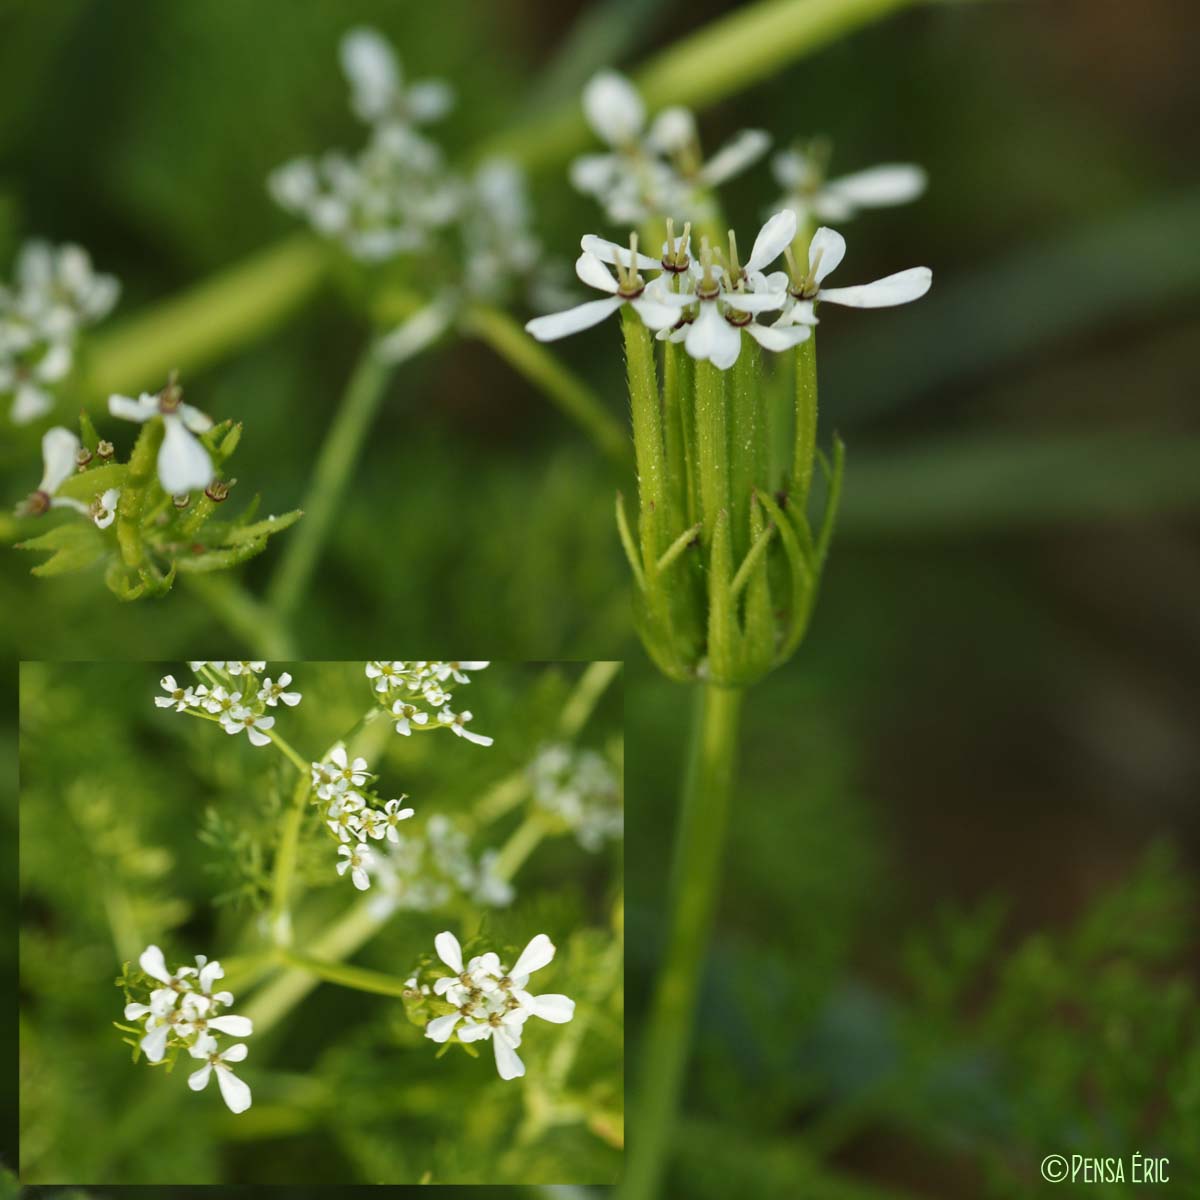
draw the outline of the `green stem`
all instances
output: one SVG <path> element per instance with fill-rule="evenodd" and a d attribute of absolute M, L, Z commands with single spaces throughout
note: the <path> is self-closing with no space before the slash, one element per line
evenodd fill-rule
<path fill-rule="evenodd" d="M 517 321 L 500 309 L 476 305 L 468 309 L 460 318 L 459 329 L 485 343 L 530 383 L 537 387 L 593 440 L 601 452 L 622 468 L 629 465 L 628 435 L 608 411 L 594 391 L 567 369 L 546 349 L 528 335 Z"/>
<path fill-rule="evenodd" d="M 798 517 L 806 517 L 814 467 L 818 414 L 817 392 L 816 337 L 815 332 L 797 347 L 795 359 L 796 370 L 795 419 L 795 453 L 793 465 L 793 477 L 794 503 Z"/>
<path fill-rule="evenodd" d="M 732 544 L 735 561 L 740 561 L 746 555 L 750 542 L 749 526 L 751 497 L 755 486 L 765 486 L 767 481 L 761 459 L 767 448 L 768 435 L 761 400 L 761 363 L 757 348 L 747 339 L 730 373 L 731 441 L 730 485 L 731 493 Z"/>
<path fill-rule="evenodd" d="M 534 811 L 529 813 L 505 843 L 498 853 L 493 863 L 492 872 L 495 877 L 504 881 L 510 881 L 532 852 L 540 843 L 550 830 L 541 812 Z"/>
<path fill-rule="evenodd" d="M 558 723 L 558 735 L 564 739 L 574 739 L 583 728 L 603 694 L 621 671 L 624 664 L 620 661 L 594 661 L 586 667 L 560 713 Z"/>
<path fill-rule="evenodd" d="M 291 804 L 286 814 L 276 858 L 268 920 L 268 928 L 271 939 L 280 947 L 290 944 L 292 931 L 287 902 L 296 863 L 299 835 L 304 813 L 305 803 L 311 788 L 309 769 L 306 765 L 302 770 L 293 792 Z"/>
<path fill-rule="evenodd" d="M 386 974 L 370 970 L 295 954 L 282 949 L 278 955 L 279 960 L 287 965 L 323 980 L 360 991 L 402 998 L 407 990 L 404 982 Z"/>
<path fill-rule="evenodd" d="M 250 594 L 238 580 L 227 574 L 198 573 L 186 575 L 187 586 L 229 631 L 243 640 L 252 652 L 274 661 L 290 661 L 296 658 L 295 650 L 285 625 L 275 614 Z"/>
<path fill-rule="evenodd" d="M 721 876 L 720 870 L 735 762 L 742 691 L 708 685 L 698 689 L 679 822 L 674 846 L 667 949 L 654 992 L 647 1031 L 643 1038 L 640 1093 L 637 1099 L 636 1135 L 629 1154 L 621 1200 L 652 1200 L 661 1194 L 661 1184 L 674 1131 L 691 1036 L 697 991 Z"/>
<path fill-rule="evenodd" d="M 373 340 L 364 351 L 350 378 L 333 423 L 327 434 L 313 471 L 311 484 L 302 504 L 306 517 L 291 534 L 268 591 L 269 603 L 282 616 L 289 616 L 300 606 L 350 479 L 356 468 L 361 450 L 390 379 L 393 365 L 378 354 Z"/>
<path fill-rule="evenodd" d="M 279 323 L 318 287 L 326 269 L 327 251 L 317 239 L 304 233 L 279 242 L 174 297 L 94 338 L 87 356 L 85 392 L 93 403 L 103 403 L 111 392 L 133 393 L 162 386 L 172 368 L 187 373 L 242 345 L 250 344 Z"/>
<path fill-rule="evenodd" d="M 272 741 L 297 769 L 306 780 L 310 770 L 310 763 L 300 756 L 296 750 L 281 736 L 273 728 L 265 731 Z"/>
<path fill-rule="evenodd" d="M 116 529 L 118 543 L 124 563 L 131 568 L 139 568 L 146 562 L 146 554 L 141 532 L 148 492 L 153 488 L 157 469 L 157 456 L 165 435 L 164 421 L 156 417 L 143 425 L 131 453 L 117 508 Z"/>

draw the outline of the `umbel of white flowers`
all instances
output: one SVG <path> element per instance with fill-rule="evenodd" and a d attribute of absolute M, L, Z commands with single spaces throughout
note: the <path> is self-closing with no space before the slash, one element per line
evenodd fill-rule
<path fill-rule="evenodd" d="M 75 498 L 58 494 L 60 487 L 75 473 L 80 462 L 83 448 L 80 440 L 71 430 L 56 426 L 46 431 L 42 438 L 43 474 L 38 486 L 18 507 L 18 515 L 35 516 L 43 515 L 53 509 L 71 509 L 86 517 L 102 529 L 112 525 L 121 491 L 116 488 L 109 488 L 95 494 L 90 505 Z"/>
<path fill-rule="evenodd" d="M 293 678 L 286 671 L 274 679 L 266 677 L 260 686 L 257 677 L 265 670 L 266 662 L 196 662 L 188 664 L 204 681 L 194 686 L 180 686 L 173 675 L 165 675 L 160 682 L 164 695 L 155 697 L 156 706 L 194 715 L 206 714 L 217 718 L 226 733 L 235 736 L 244 732 L 252 746 L 261 747 L 271 744 L 270 730 L 275 726 L 275 717 L 267 709 L 274 709 L 281 703 L 291 709 L 302 700 L 301 692 L 289 689 Z"/>
<path fill-rule="evenodd" d="M 583 155 L 572 162 L 568 175 L 574 187 L 598 201 L 610 221 L 623 225 L 638 225 L 651 218 L 708 219 L 716 213 L 711 197 L 713 189 L 753 164 L 769 149 L 770 137 L 761 130 L 743 130 L 706 161 L 703 157 L 693 114 L 679 105 L 662 110 L 649 125 L 642 97 L 625 76 L 607 69 L 594 76 L 583 89 L 582 104 L 586 120 L 595 133 L 609 148 L 607 152 Z"/>
<path fill-rule="evenodd" d="M 366 664 L 365 672 L 381 705 L 389 707 L 394 718 L 396 732 L 407 737 L 415 731 L 446 727 L 457 736 L 478 745 L 491 746 L 494 739 L 468 729 L 467 724 L 474 718 L 470 711 L 455 712 L 451 707 L 453 696 L 446 686 L 449 681 L 466 686 L 471 681 L 468 673 L 485 669 L 489 664 L 485 661 L 441 662 L 373 661 Z M 436 712 L 436 722 L 430 725 L 430 716 Z"/>
<path fill-rule="evenodd" d="M 26 242 L 18 255 L 14 285 L 0 287 L 0 397 L 11 398 L 10 418 L 15 425 L 28 424 L 52 410 L 55 402 L 54 388 L 71 373 L 79 334 L 86 327 L 106 317 L 117 301 L 119 286 L 114 277 L 95 272 L 89 254 L 80 246 L 69 244 L 56 247 L 40 240 Z"/>
<path fill-rule="evenodd" d="M 434 939 L 437 956 L 454 974 L 436 979 L 433 991 L 454 1009 L 427 1022 L 426 1037 L 443 1044 L 453 1036 L 465 1043 L 491 1039 L 499 1077 L 507 1081 L 525 1075 L 525 1066 L 517 1052 L 526 1022 L 532 1015 L 553 1023 L 568 1023 L 574 1015 L 575 1002 L 563 994 L 533 994 L 528 991 L 531 974 L 551 963 L 556 948 L 545 933 L 534 936 L 509 970 L 492 951 L 473 957 L 464 965 L 460 943 L 451 931 L 443 931 Z"/>
<path fill-rule="evenodd" d="M 845 255 L 845 240 L 835 231 L 821 227 L 810 243 L 807 270 L 798 268 L 790 250 L 797 228 L 795 212 L 784 210 L 773 215 L 762 227 L 744 264 L 739 261 L 736 236 L 730 232 L 727 262 L 703 239 L 698 260 L 693 257 L 688 228 L 677 239 L 671 226 L 659 260 L 637 252 L 637 235 L 631 235 L 629 248 L 586 234 L 576 268 L 579 279 L 609 296 L 527 322 L 526 330 L 540 341 L 553 341 L 598 324 L 627 304 L 658 337 L 683 342 L 688 355 L 726 371 L 738 360 L 744 332 L 765 349 L 775 352 L 791 349 L 809 337 L 817 302 L 864 308 L 894 306 L 918 299 L 930 289 L 932 274 L 928 267 L 912 268 L 868 284 L 830 289 L 821 285 Z M 787 257 L 788 271 L 765 272 L 782 254 Z M 765 313 L 779 313 L 769 325 L 759 319 Z M 607 265 L 615 266 L 615 279 Z"/>
<path fill-rule="evenodd" d="M 188 1076 L 188 1086 L 196 1092 L 205 1088 L 214 1070 L 222 1097 L 232 1113 L 242 1113 L 252 1105 L 250 1087 L 234 1073 L 230 1064 L 245 1060 L 248 1047 L 241 1042 L 220 1050 L 219 1035 L 245 1039 L 254 1032 L 251 1019 L 225 1012 L 235 999 L 230 991 L 214 991 L 215 983 L 225 975 L 220 963 L 197 955 L 194 966 L 185 965 L 169 972 L 161 948 L 152 944 L 138 957 L 141 970 L 157 985 L 150 990 L 147 1003 L 129 1002 L 123 1012 L 127 1020 L 144 1022 L 144 1032 L 137 1045 L 151 1064 L 162 1062 L 169 1048 L 182 1049 L 203 1064 Z"/>

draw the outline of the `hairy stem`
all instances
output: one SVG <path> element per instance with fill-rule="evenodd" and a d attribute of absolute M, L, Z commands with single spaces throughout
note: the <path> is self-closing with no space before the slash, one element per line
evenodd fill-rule
<path fill-rule="evenodd" d="M 735 761 L 742 691 L 707 685 L 698 689 L 673 858 L 667 947 L 653 995 L 648 1027 L 644 1037 L 634 1141 L 630 1150 L 621 1200 L 652 1200 L 661 1194 L 660 1186 L 674 1132 L 691 1035 L 698 986 L 720 881 L 720 868 Z"/>

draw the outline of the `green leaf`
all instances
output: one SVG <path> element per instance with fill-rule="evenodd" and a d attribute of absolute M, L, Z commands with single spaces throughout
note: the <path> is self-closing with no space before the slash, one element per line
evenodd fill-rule
<path fill-rule="evenodd" d="M 72 475 L 60 485 L 56 494 L 88 503 L 96 496 L 111 488 L 120 488 L 125 480 L 127 468 L 125 464 L 109 463 Z"/>
<path fill-rule="evenodd" d="M 107 553 L 107 543 L 100 530 L 89 521 L 74 521 L 58 526 L 39 536 L 17 544 L 18 549 L 52 551 L 49 559 L 32 568 L 32 573 L 39 576 L 51 576 L 84 570 L 93 565 Z"/>
<path fill-rule="evenodd" d="M 240 545 L 246 542 L 267 538 L 291 526 L 304 514 L 298 508 L 280 516 L 272 516 L 244 527 L 233 529 L 226 539 L 226 544 L 232 546 Z"/>

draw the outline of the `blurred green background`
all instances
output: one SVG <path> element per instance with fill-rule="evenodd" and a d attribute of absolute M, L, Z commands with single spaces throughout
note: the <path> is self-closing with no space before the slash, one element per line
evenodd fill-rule
<path fill-rule="evenodd" d="M 1200 174 L 1193 145 L 1200 104 L 1194 5 L 1081 1 L 921 5 L 836 43 L 704 114 L 706 146 L 747 125 L 765 125 L 780 143 L 822 132 L 834 139 L 834 174 L 893 159 L 921 162 L 932 184 L 918 204 L 860 218 L 848 230 L 847 278 L 866 280 L 920 262 L 934 268 L 934 289 L 922 303 L 892 313 L 834 314 L 821 328 L 823 437 L 839 428 L 850 448 L 843 519 L 807 647 L 788 669 L 751 693 L 732 843 L 674 1183 L 693 1197 L 724 1196 L 731 1177 L 770 1193 L 855 1198 L 1043 1195 L 1036 1168 L 1045 1153 L 1162 1151 L 1199 1187 L 1200 1063 L 1195 1013 L 1200 701 L 1200 456 L 1194 364 L 1200 309 Z M 368 20 L 392 36 L 412 74 L 449 77 L 461 101 L 440 132 L 461 149 L 565 94 L 599 64 L 629 65 L 730 7 L 714 2 L 440 4 L 436 14 L 405 4 L 59 3 L 6 12 L 0 81 L 6 233 L 78 239 L 124 281 L 126 315 L 295 228 L 266 198 L 265 172 L 290 155 L 359 141 L 334 54 L 346 26 Z M 616 477 L 576 430 L 483 348 L 467 342 L 404 369 L 393 388 L 297 631 L 310 654 L 372 653 L 397 627 L 460 653 L 626 655 L 639 664 L 610 508 Z M 364 330 L 329 294 L 268 340 L 189 381 L 199 406 L 247 421 L 237 467 L 277 512 L 294 505 Z M 8 654 L 150 656 L 228 643 L 187 594 L 123 609 L 89 580 L 32 581 L 25 558 L 6 553 L 0 575 Z M 660 946 L 657 924 L 687 710 L 681 693 L 640 666 L 627 681 L 633 821 L 631 992 L 641 1006 Z M 533 178 L 539 232 L 550 249 L 571 256 L 581 230 L 610 230 L 554 164 Z M 615 332 L 602 329 L 561 348 L 620 415 L 624 395 Z M 724 189 L 733 223 L 750 231 L 776 192 L 765 165 Z M 34 440 L 5 437 L 6 505 L 36 480 Z M 278 547 L 247 573 L 260 585 Z"/>
<path fill-rule="evenodd" d="M 275 848 L 296 773 L 277 752 L 225 735 L 219 726 L 152 705 L 164 669 L 190 680 L 185 664 L 23 665 L 21 674 L 21 1178 L 28 1183 L 368 1183 L 611 1182 L 619 1171 L 622 1131 L 622 900 L 620 840 L 585 851 L 568 832 L 543 838 L 515 874 L 511 903 L 490 907 L 452 887 L 437 907 L 410 907 L 406 897 L 434 880 L 428 852 L 414 887 L 401 890 L 391 913 L 374 907 L 388 894 L 381 877 L 363 894 L 335 872 L 334 843 L 311 807 L 302 827 L 293 915 L 295 953 L 328 961 L 342 957 L 402 983 L 433 953 L 434 935 L 445 928 L 508 952 L 544 931 L 558 948 L 540 991 L 562 991 L 578 1001 L 574 1021 L 526 1029 L 521 1049 L 528 1073 L 520 1083 L 499 1080 L 490 1046 L 475 1060 L 455 1046 L 443 1058 L 406 1014 L 407 1000 L 318 981 L 255 959 L 264 949 L 265 907 L 248 901 L 270 882 Z M 558 721 L 582 673 L 580 666 L 494 664 L 458 692 L 497 741 L 487 750 L 442 733 L 402 738 L 380 720 L 349 746 L 366 755 L 384 798 L 406 792 L 417 814 L 400 829 L 407 840 L 448 819 L 467 832 L 471 859 L 504 846 L 533 804 L 523 781 L 537 751 L 562 741 Z M 253 1088 L 253 1106 L 234 1117 L 211 1086 L 199 1095 L 188 1090 L 186 1055 L 171 1073 L 136 1062 L 112 1021 L 122 1021 L 124 998 L 112 981 L 150 942 L 161 945 L 172 968 L 199 953 L 222 960 L 235 1011 L 256 1021 L 240 1076 Z M 300 663 L 290 667 L 303 701 L 277 713 L 277 729 L 304 757 L 320 757 L 373 703 L 361 663 Z M 576 744 L 602 755 L 620 780 L 622 706 L 619 680 L 605 690 Z M 514 792 L 516 802 L 488 821 L 479 803 Z"/>

